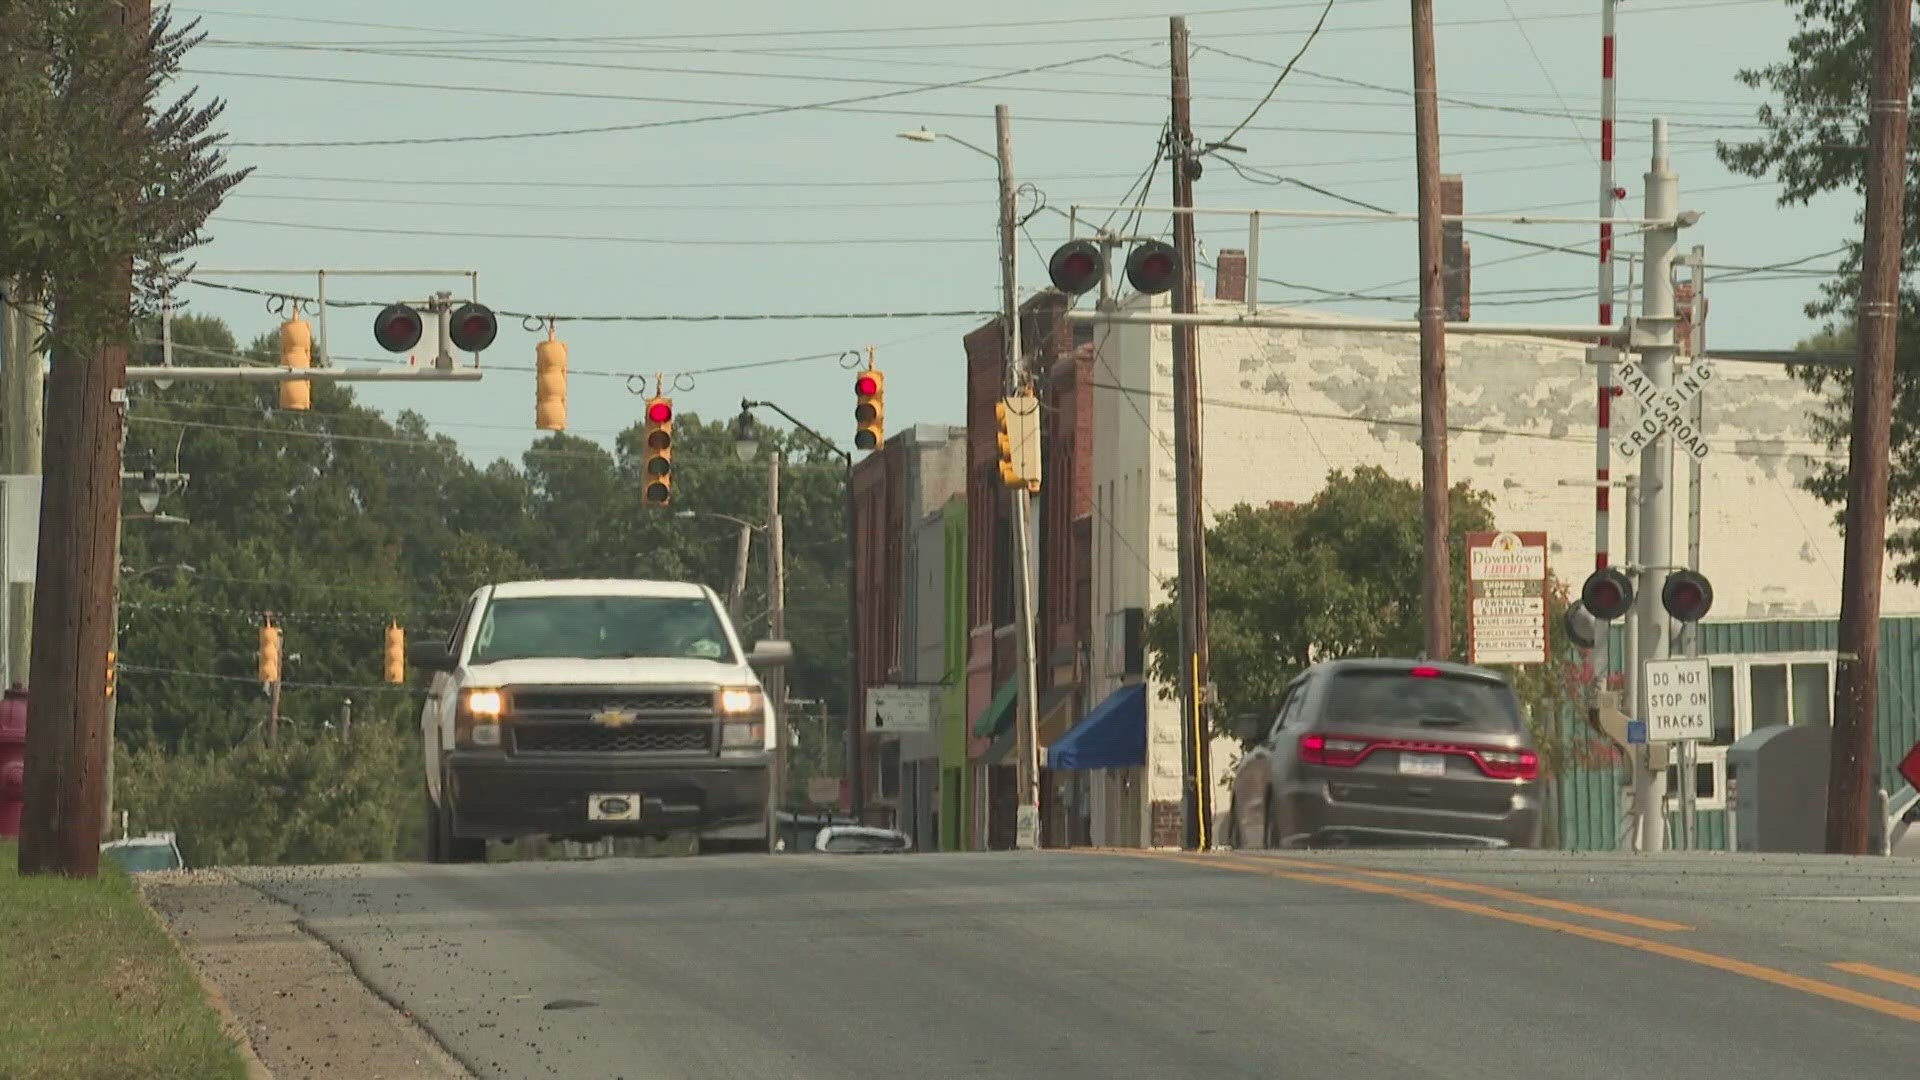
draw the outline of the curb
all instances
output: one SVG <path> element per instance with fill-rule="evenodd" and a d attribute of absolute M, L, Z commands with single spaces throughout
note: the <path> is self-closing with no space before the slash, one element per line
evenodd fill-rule
<path fill-rule="evenodd" d="M 245 1064 L 248 1080 L 273 1080 L 273 1074 L 260 1059 L 244 1026 L 221 990 L 166 923 L 154 906 L 147 892 L 147 886 L 140 876 L 134 876 L 134 883 L 148 916 L 162 931 L 193 973 L 207 1000 L 218 1016 L 223 1031 L 235 1044 Z M 229 881 L 234 880 L 222 872 L 214 871 Z"/>

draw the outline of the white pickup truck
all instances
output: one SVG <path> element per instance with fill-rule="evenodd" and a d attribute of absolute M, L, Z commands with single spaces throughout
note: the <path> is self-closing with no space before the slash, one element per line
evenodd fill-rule
<path fill-rule="evenodd" d="M 714 591 L 697 584 L 631 580 L 555 580 L 490 584 L 471 595 L 447 640 L 416 643 L 408 651 L 409 664 L 433 673 L 421 718 L 430 857 L 433 862 L 482 862 L 487 840 L 537 835 L 574 839 L 698 832 L 702 851 L 770 851 L 775 845 L 775 716 L 755 670 L 783 665 L 793 657 L 790 643 L 767 640 L 746 652 Z"/>

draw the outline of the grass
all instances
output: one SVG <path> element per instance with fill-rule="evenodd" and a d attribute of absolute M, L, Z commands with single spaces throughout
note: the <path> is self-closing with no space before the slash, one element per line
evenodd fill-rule
<path fill-rule="evenodd" d="M 185 957 L 148 908 L 128 877 L 104 861 L 96 881 L 17 875 L 17 845 L 0 841 L 0 1079 L 79 1078 L 245 1078 L 246 1070 L 238 1049 L 226 1035 Z"/>

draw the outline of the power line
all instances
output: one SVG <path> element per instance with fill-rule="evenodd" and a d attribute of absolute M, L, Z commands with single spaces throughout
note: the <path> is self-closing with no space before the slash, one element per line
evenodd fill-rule
<path fill-rule="evenodd" d="M 1297 63 L 1305 54 L 1320 34 L 1333 8 L 1335 0 L 1328 0 L 1318 19 L 1305 41 L 1276 78 L 1266 94 L 1247 116 L 1219 142 L 1228 144 L 1250 123 L 1269 102 Z"/>

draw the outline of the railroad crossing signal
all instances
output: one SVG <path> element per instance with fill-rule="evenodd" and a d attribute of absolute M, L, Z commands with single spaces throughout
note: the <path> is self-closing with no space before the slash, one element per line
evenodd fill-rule
<path fill-rule="evenodd" d="M 854 442 L 857 449 L 869 451 L 877 449 L 884 441 L 884 372 L 870 368 L 858 374 L 855 384 L 857 402 L 855 412 L 857 426 Z"/>
<path fill-rule="evenodd" d="M 497 336 L 498 326 L 493 312 L 483 305 L 469 301 L 453 311 L 449 322 L 449 336 L 454 347 L 463 352 L 478 353 L 491 345 Z"/>
<path fill-rule="evenodd" d="M 1624 359 L 1615 368 L 1615 385 L 1640 403 L 1640 416 L 1636 422 L 1621 426 L 1621 434 L 1616 438 L 1615 449 L 1624 458 L 1633 458 L 1663 436 L 1670 436 L 1676 448 L 1698 460 L 1706 457 L 1709 452 L 1703 433 L 1694 428 L 1690 407 L 1693 400 L 1715 377 L 1714 367 L 1704 358 L 1694 358 L 1689 364 L 1674 366 L 1669 387 L 1658 387 L 1635 362 Z"/>
<path fill-rule="evenodd" d="M 406 352 L 418 345 L 423 333 L 423 321 L 418 311 L 406 304 L 392 304 L 381 310 L 375 319 L 374 332 L 376 341 L 384 350 L 394 353 Z"/>
<path fill-rule="evenodd" d="M 1049 276 L 1054 286 L 1071 295 L 1081 295 L 1099 286 L 1106 272 L 1106 257 L 1099 246 L 1087 240 L 1071 240 L 1057 250 L 1049 261 Z M 1174 247 L 1162 241 L 1149 239 L 1134 246 L 1126 259 L 1126 278 L 1139 293 L 1154 295 L 1170 291 L 1179 279 L 1179 260 Z"/>
<path fill-rule="evenodd" d="M 1666 578 L 1662 591 L 1662 605 L 1670 616 L 1683 623 L 1696 623 L 1705 617 L 1712 607 L 1713 591 L 1710 582 L 1703 575 L 1691 570 L 1676 570 Z"/>
<path fill-rule="evenodd" d="M 1634 587 L 1627 575 L 1616 568 L 1608 567 L 1596 571 L 1587 578 L 1581 590 L 1580 603 L 1592 617 L 1602 622 L 1609 622 L 1619 619 L 1632 609 L 1634 598 Z"/>
<path fill-rule="evenodd" d="M 643 470 L 643 501 L 645 505 L 663 507 L 670 504 L 672 495 L 673 411 L 671 399 L 657 395 L 646 402 L 645 409 L 645 454 Z"/>
<path fill-rule="evenodd" d="M 1585 580 L 1577 606 L 1594 619 L 1604 622 L 1620 619 L 1631 611 L 1636 600 L 1634 587 L 1630 578 L 1620 570 L 1609 567 L 1594 572 Z M 1676 569 L 1668 575 L 1661 591 L 1661 605 L 1670 617 L 1684 623 L 1697 623 L 1709 613 L 1714 602 L 1711 582 L 1703 575 L 1688 569 Z M 1580 635 L 1573 633 L 1573 609 L 1569 609 L 1567 625 L 1570 633 L 1582 647 L 1591 647 L 1590 643 L 1578 641 Z"/>

